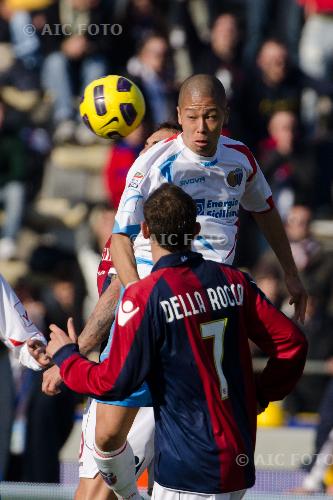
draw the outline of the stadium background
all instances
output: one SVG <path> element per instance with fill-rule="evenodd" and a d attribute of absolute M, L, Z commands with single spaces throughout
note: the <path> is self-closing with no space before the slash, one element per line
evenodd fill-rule
<path fill-rule="evenodd" d="M 100 254 L 111 230 L 114 215 L 128 170 L 151 130 L 165 120 L 175 120 L 175 106 L 180 83 L 193 72 L 213 73 L 225 84 L 231 111 L 225 133 L 248 144 L 256 155 L 272 187 L 276 203 L 285 221 L 295 259 L 310 295 L 304 331 L 309 341 L 309 359 L 304 376 L 293 393 L 281 404 L 272 407 L 260 421 L 257 452 L 258 479 L 255 487 L 245 498 L 281 498 L 292 488 L 300 485 L 311 460 L 333 425 L 333 258 L 332 186 L 333 134 L 333 0 L 318 0 L 3 0 L 0 4 L 0 196 L 1 206 L 0 271 L 14 287 L 35 323 L 45 332 L 50 321 L 65 327 L 66 318 L 72 314 L 79 332 L 97 300 L 96 273 Z M 50 398 L 40 394 L 41 375 L 19 368 L 2 347 L 0 357 L 0 470 L 6 470 L 0 489 L 1 498 L 71 498 L 77 475 L 76 460 L 83 401 L 64 389 L 58 397 Z M 144 93 L 148 107 L 147 116 L 142 126 L 125 140 L 113 144 L 95 137 L 80 122 L 77 109 L 82 89 L 90 80 L 109 73 L 125 75 L 136 81 Z M 280 269 L 248 214 L 243 212 L 236 264 L 250 270 L 273 303 L 291 315 Z M 259 368 L 263 362 L 259 352 L 253 351 Z M 320 412 L 322 425 L 316 432 Z M 6 448 L 11 434 L 10 454 Z"/>

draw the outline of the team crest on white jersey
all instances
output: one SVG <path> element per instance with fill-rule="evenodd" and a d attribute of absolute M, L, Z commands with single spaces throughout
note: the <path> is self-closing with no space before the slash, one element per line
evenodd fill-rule
<path fill-rule="evenodd" d="M 134 303 L 130 300 L 126 300 L 120 304 L 118 312 L 118 325 L 123 326 L 139 311 L 139 307 L 134 308 Z"/>
<path fill-rule="evenodd" d="M 237 185 L 241 185 L 241 183 L 243 176 L 243 171 L 241 168 L 237 168 L 234 170 L 229 172 L 226 179 L 227 183 L 230 187 L 236 187 Z"/>

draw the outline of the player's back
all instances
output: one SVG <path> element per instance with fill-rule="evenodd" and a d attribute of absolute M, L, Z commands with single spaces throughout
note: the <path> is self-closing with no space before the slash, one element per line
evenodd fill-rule
<path fill-rule="evenodd" d="M 156 471 L 160 485 L 172 488 L 210 493 L 236 490 L 251 486 L 254 480 L 253 450 L 254 452 L 256 411 L 254 384 L 246 330 L 242 328 L 246 277 L 241 273 L 228 266 L 221 270 L 221 265 L 211 261 L 204 261 L 200 254 L 188 253 L 183 255 L 175 254 L 162 259 L 173 267 L 170 273 L 170 267 L 153 272 L 148 279 L 157 280 L 149 301 L 153 310 L 152 317 L 159 334 L 159 348 L 149 382 L 156 410 L 156 441 L 158 445 L 156 460 Z M 246 467 L 239 467 L 235 458 L 244 453 L 250 460 Z M 197 471 L 194 478 L 192 471 L 194 463 Z"/>

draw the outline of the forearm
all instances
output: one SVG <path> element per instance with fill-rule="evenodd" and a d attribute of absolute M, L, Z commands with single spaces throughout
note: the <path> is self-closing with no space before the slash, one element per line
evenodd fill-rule
<path fill-rule="evenodd" d="M 130 239 L 127 235 L 121 234 L 112 234 L 112 261 L 117 271 L 118 276 L 122 284 L 126 287 L 130 283 L 139 280 L 133 249 L 132 243 Z"/>
<path fill-rule="evenodd" d="M 265 213 L 257 213 L 253 212 L 252 214 L 255 220 L 277 257 L 283 270 L 286 275 L 298 275 L 298 273 L 292 254 L 289 242 L 280 216 L 276 208 L 273 209 Z"/>
<path fill-rule="evenodd" d="M 79 337 L 78 341 L 80 352 L 85 356 L 90 353 L 108 337 L 111 325 L 115 315 L 115 312 L 119 298 L 120 292 L 120 283 L 119 279 L 114 279 L 104 293 L 100 297 L 82 332 Z"/>

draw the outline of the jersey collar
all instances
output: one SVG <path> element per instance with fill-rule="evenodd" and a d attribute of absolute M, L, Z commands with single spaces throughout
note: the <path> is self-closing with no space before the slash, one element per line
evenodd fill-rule
<path fill-rule="evenodd" d="M 204 156 L 199 155 L 190 150 L 184 143 L 182 136 L 182 134 L 179 134 L 176 139 L 179 145 L 182 149 L 182 152 L 185 157 L 190 160 L 200 164 L 201 165 L 205 167 L 209 167 L 214 166 L 218 162 L 217 155 L 217 150 L 214 155 L 210 157 Z"/>
<path fill-rule="evenodd" d="M 202 254 L 188 250 L 189 251 L 181 251 L 170 254 L 162 257 L 157 261 L 153 267 L 152 272 L 156 271 L 163 268 L 180 266 L 184 266 L 191 267 L 199 263 L 203 259 Z"/>

